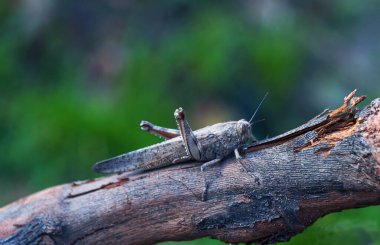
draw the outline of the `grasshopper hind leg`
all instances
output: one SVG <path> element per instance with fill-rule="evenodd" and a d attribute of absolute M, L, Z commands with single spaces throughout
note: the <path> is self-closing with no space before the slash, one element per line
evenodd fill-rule
<path fill-rule="evenodd" d="M 161 127 L 153 124 L 147 121 L 141 121 L 140 125 L 141 129 L 145 131 L 153 134 L 167 140 L 168 139 L 174 138 L 180 136 L 180 134 L 179 130 Z"/>
<path fill-rule="evenodd" d="M 180 134 L 182 138 L 187 154 L 197 161 L 202 161 L 203 159 L 203 152 L 202 147 L 200 143 L 197 139 L 188 122 L 185 117 L 185 114 L 182 108 L 178 108 L 174 113 L 174 116 L 178 126 Z"/>
<path fill-rule="evenodd" d="M 185 117 L 185 114 L 182 108 L 179 108 L 174 112 L 174 116 L 178 126 L 185 148 L 186 148 L 187 156 L 181 158 L 192 159 L 196 160 L 201 161 L 205 160 L 203 157 L 204 154 L 201 143 L 197 139 L 188 122 Z M 222 160 L 218 158 L 207 162 L 202 165 L 201 168 L 202 178 L 203 176 L 204 187 L 202 193 L 202 201 L 205 201 L 208 187 L 205 174 L 205 170 L 215 164 Z"/>

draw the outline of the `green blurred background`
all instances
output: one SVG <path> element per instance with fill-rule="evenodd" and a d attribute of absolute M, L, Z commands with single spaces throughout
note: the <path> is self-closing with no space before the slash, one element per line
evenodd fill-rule
<path fill-rule="evenodd" d="M 271 0 L 249 1 L 144 1 L 122 0 L 63 1 L 45 0 L 7 0 L 0 3 L 0 206 L 31 193 L 53 185 L 96 177 L 91 168 L 94 162 L 154 143 L 160 140 L 139 130 L 139 121 L 144 119 L 166 127 L 175 127 L 173 112 L 179 105 L 185 108 L 194 129 L 216 122 L 249 118 L 265 92 L 271 93 L 256 118 L 267 120 L 256 125 L 253 130 L 258 139 L 275 135 L 299 125 L 328 107 L 338 107 L 347 93 L 358 87 L 360 94 L 366 94 L 370 97 L 364 104 L 380 95 L 379 75 L 380 57 L 380 3 L 376 1 L 341 0 L 337 1 L 275 1 Z M 287 244 L 380 244 L 380 207 L 370 207 L 327 215 Z M 207 238 L 178 244 L 222 244 Z"/>

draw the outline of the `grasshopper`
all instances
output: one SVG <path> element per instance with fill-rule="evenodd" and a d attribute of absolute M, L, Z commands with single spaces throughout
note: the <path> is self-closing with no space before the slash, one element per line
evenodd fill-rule
<path fill-rule="evenodd" d="M 201 170 L 204 181 L 204 187 L 201 200 L 205 200 L 205 196 L 207 189 L 207 185 L 204 170 L 217 163 L 233 152 L 236 158 L 240 159 L 239 149 L 246 145 L 250 139 L 254 140 L 251 130 L 251 122 L 264 99 L 265 95 L 255 112 L 249 121 L 242 119 L 238 121 L 234 121 L 219 123 L 193 131 L 186 119 L 183 108 L 178 108 L 174 113 L 175 120 L 178 126 L 178 130 L 161 127 L 146 121 L 142 121 L 140 125 L 141 129 L 166 139 L 164 142 L 163 142 L 130 152 L 96 163 L 93 167 L 94 172 L 111 174 L 112 173 L 133 172 L 135 171 L 155 169 L 192 160 L 204 162 L 201 166 Z"/>

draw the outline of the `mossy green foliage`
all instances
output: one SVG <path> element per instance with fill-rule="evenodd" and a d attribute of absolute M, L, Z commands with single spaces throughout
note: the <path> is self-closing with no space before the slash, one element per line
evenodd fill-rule
<path fill-rule="evenodd" d="M 254 5 L 222 1 L 216 4 L 212 1 L 198 2 L 185 1 L 154 3 L 136 3 L 129 6 L 115 6 L 110 3 L 94 1 L 83 3 L 64 1 L 42 6 L 45 2 L 33 6 L 41 12 L 32 14 L 30 6 L 12 1 L 0 1 L 0 204 L 3 205 L 27 194 L 54 185 L 99 176 L 90 171 L 94 162 L 161 141 L 141 131 L 138 125 L 142 119 L 167 127 L 176 127 L 172 114 L 177 106 L 184 106 L 194 129 L 216 122 L 249 118 L 264 93 L 270 93 L 257 118 L 268 120 L 254 126 L 254 134 L 259 138 L 277 134 L 300 124 L 321 111 L 325 106 L 338 105 L 345 94 L 353 87 L 334 82 L 334 93 L 330 92 L 328 103 L 319 97 L 326 87 L 309 82 L 308 71 L 324 67 L 312 59 L 314 53 L 306 45 L 311 35 L 328 35 L 323 24 L 312 22 L 294 7 L 281 5 L 277 15 L 268 15 L 271 19 L 265 19 Z M 332 244 L 342 242 L 346 244 L 379 243 L 379 207 L 330 214 L 290 241 L 290 244 Z M 350 11 L 350 4 L 345 4 L 336 19 L 337 27 L 347 31 L 347 23 L 369 9 Z M 221 244 L 209 238 L 181 244 Z M 311 11 L 309 7 L 300 5 L 300 9 Z M 325 73 L 316 77 L 327 77 Z"/>

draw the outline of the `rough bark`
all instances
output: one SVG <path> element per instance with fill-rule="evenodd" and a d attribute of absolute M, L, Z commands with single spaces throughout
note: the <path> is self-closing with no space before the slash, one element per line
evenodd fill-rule
<path fill-rule="evenodd" d="M 344 209 L 380 204 L 380 99 L 377 99 L 360 112 L 355 107 L 364 97 L 353 97 L 353 92 L 345 100 L 345 104 L 337 110 L 327 111 L 298 128 L 278 137 L 257 143 L 247 148 L 241 160 L 236 160 L 232 155 L 206 172 L 209 188 L 206 201 L 200 200 L 204 184 L 200 170 L 200 164 L 195 162 L 173 166 L 132 176 L 118 175 L 53 187 L 19 200 L 0 209 L 0 244 L 148 244 L 172 240 L 189 240 L 206 236 L 210 236 L 228 242 L 270 242 L 287 240 L 292 236 L 300 232 L 321 216 Z"/>

